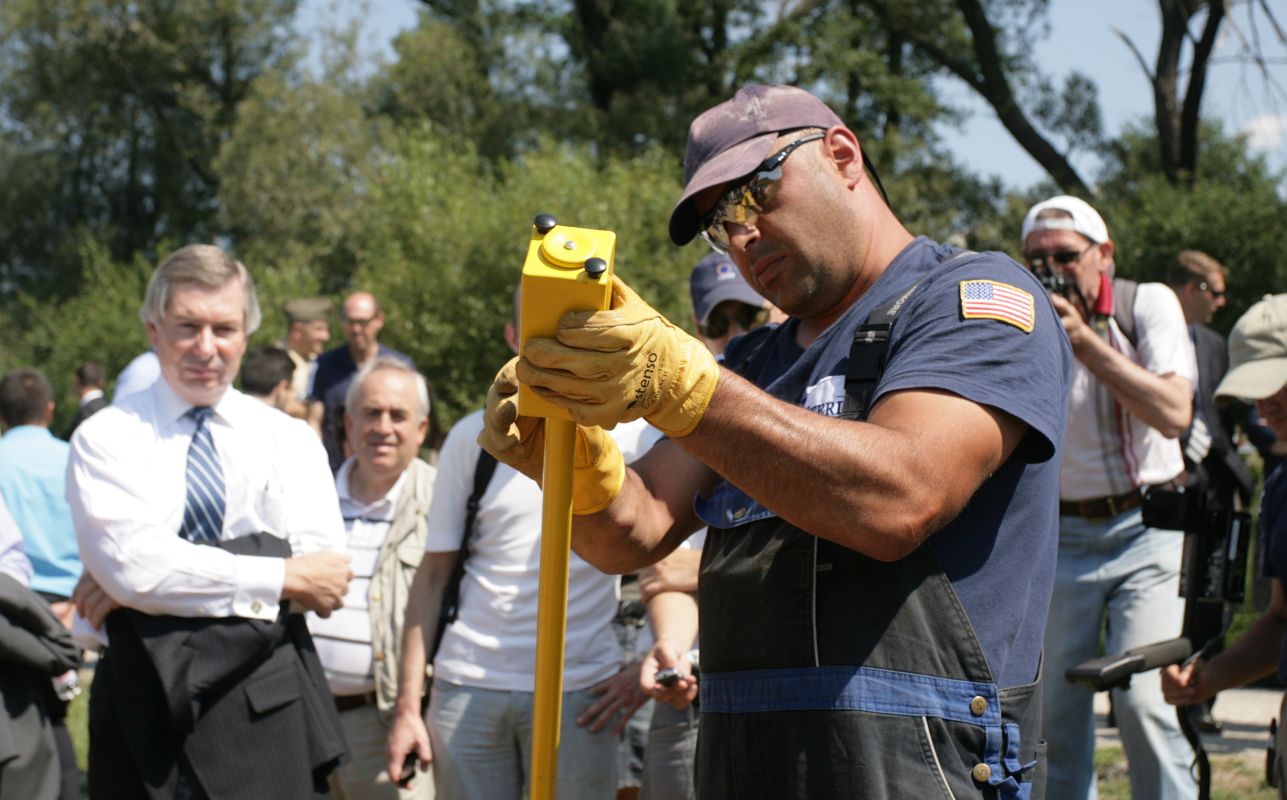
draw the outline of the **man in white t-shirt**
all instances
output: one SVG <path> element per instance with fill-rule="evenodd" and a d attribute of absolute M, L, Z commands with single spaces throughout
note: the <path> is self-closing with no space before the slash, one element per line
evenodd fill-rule
<path fill-rule="evenodd" d="M 430 397 L 425 379 L 404 361 L 389 357 L 378 357 L 363 366 L 350 384 L 345 400 L 346 437 L 353 455 L 343 462 L 336 476 L 336 487 L 354 573 L 342 606 L 327 618 L 310 615 L 309 624 L 352 756 L 330 777 L 336 796 L 350 800 L 433 800 L 433 781 L 423 780 L 408 788 L 397 788 L 385 769 L 385 742 L 397 692 L 397 672 L 406 603 L 417 567 L 423 556 L 436 469 L 417 457 L 429 427 Z"/>
<path fill-rule="evenodd" d="M 1113 281 L 1114 246 L 1102 217 L 1077 197 L 1057 196 L 1036 205 L 1026 215 L 1022 226 L 1023 256 L 1029 267 L 1046 280 L 1075 357 L 1060 481 L 1060 537 L 1056 579 L 1044 645 L 1044 737 L 1049 743 L 1048 796 L 1064 798 L 1093 798 L 1095 785 L 1092 692 L 1064 680 L 1065 669 L 1097 655 L 1105 615 L 1104 647 L 1111 653 L 1180 635 L 1184 607 L 1178 588 L 1183 536 L 1180 532 L 1147 528 L 1142 521 L 1143 492 L 1149 488 L 1182 485 L 1184 464 L 1178 439 L 1191 420 L 1196 366 L 1180 303 L 1166 284 Z M 1189 768 L 1193 754 L 1161 692 L 1158 672 L 1135 676 L 1129 691 L 1114 690 L 1114 708 L 1128 762 L 1133 797 L 1167 799 L 1197 796 Z"/>
<path fill-rule="evenodd" d="M 458 554 L 481 448 L 475 441 L 483 425 L 482 410 L 462 418 L 449 433 L 439 454 L 439 475 L 430 512 L 425 552 L 408 601 L 397 699 L 387 747 L 388 770 L 399 770 L 410 753 L 418 756 L 422 770 L 432 761 L 439 796 L 517 800 L 527 794 L 532 733 L 542 498 L 537 484 L 503 463 L 498 465 L 480 498 L 459 595 L 457 617 L 444 631 L 433 662 L 433 683 L 428 713 L 422 718 L 420 699 L 444 590 Z M 616 794 L 617 745 L 620 726 L 647 698 L 638 687 L 637 670 L 622 668 L 620 647 L 611 625 L 618 606 L 619 578 L 600 571 L 572 553 L 569 565 L 562 711 L 557 771 L 559 798 L 610 798 Z M 627 462 L 648 450 L 657 434 L 645 424 L 620 425 L 612 432 Z M 505 328 L 506 341 L 517 352 L 517 331 L 511 321 Z"/>

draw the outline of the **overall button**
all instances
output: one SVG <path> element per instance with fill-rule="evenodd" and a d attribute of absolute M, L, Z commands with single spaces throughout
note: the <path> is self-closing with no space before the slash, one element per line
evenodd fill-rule
<path fill-rule="evenodd" d="M 979 783 L 986 783 L 991 776 L 992 772 L 991 768 L 986 763 L 979 763 L 971 770 L 971 774 L 974 780 Z"/>
<path fill-rule="evenodd" d="M 976 716 L 981 716 L 986 712 L 988 707 L 987 700 L 981 696 L 975 696 L 970 702 L 970 709 L 972 714 Z"/>

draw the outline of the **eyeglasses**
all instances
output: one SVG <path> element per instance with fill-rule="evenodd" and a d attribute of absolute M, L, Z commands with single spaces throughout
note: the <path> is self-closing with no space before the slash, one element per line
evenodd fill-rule
<path fill-rule="evenodd" d="M 1224 298 L 1226 294 L 1226 290 L 1214 290 L 1204 279 L 1196 282 L 1199 291 L 1209 292 L 1214 299 L 1219 299 Z"/>
<path fill-rule="evenodd" d="M 735 310 L 730 314 L 720 312 L 719 308 L 714 309 L 709 317 L 707 322 L 698 326 L 703 337 L 710 339 L 719 339 L 725 336 L 734 321 L 743 331 L 748 332 L 764 324 L 768 320 L 769 312 L 767 308 L 753 306 L 745 303 L 738 303 Z"/>
<path fill-rule="evenodd" d="M 780 186 L 783 162 L 801 145 L 824 138 L 825 134 L 818 133 L 803 137 L 791 143 L 768 158 L 743 182 L 730 188 L 721 196 L 712 209 L 699 222 L 700 235 L 717 252 L 728 253 L 731 246 L 726 227 L 727 222 L 750 226 L 776 194 Z"/>
<path fill-rule="evenodd" d="M 1037 269 L 1049 268 L 1052 263 L 1065 268 L 1077 262 L 1088 252 L 1096 246 L 1093 242 L 1080 252 L 1071 250 L 1051 252 L 1037 251 L 1022 254 L 1025 260 L 1031 267 Z"/>
<path fill-rule="evenodd" d="M 379 315 L 378 314 L 365 318 L 344 318 L 343 322 L 346 326 L 364 328 L 376 319 Z"/>

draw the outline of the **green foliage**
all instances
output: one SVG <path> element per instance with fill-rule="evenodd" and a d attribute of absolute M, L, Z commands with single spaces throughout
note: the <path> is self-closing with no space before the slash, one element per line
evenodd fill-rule
<path fill-rule="evenodd" d="M 202 3 L 131 3 L 124 0 L 9 0 L 0 6 L 0 104 L 0 183 L 7 188 L 0 198 L 0 291 L 22 290 L 64 298 L 78 289 L 79 247 L 66 245 L 67 234 L 80 231 L 105 245 L 113 258 L 127 259 L 137 252 L 153 253 L 161 239 L 209 238 L 216 209 L 217 178 L 210 165 L 255 77 L 292 57 L 287 26 L 298 0 L 218 0 Z"/>
<path fill-rule="evenodd" d="M 36 366 L 43 370 L 54 386 L 57 408 L 53 430 L 60 431 L 70 425 L 78 405 L 71 385 L 73 369 L 83 360 L 93 360 L 103 365 L 108 376 L 115 376 L 132 358 L 150 346 L 137 313 L 153 266 L 141 258 L 125 262 L 113 262 L 101 245 L 86 245 L 80 254 L 83 285 L 80 293 L 61 301 L 42 301 L 30 295 L 22 295 L 6 309 L 6 347 L 0 350 L 0 374 L 18 366 Z"/>
<path fill-rule="evenodd" d="M 399 140 L 372 191 L 362 238 L 361 265 L 352 285 L 373 291 L 381 300 L 388 321 L 381 339 L 412 356 L 434 385 L 435 395 L 448 423 L 480 405 L 496 369 L 510 357 L 501 332 L 511 316 L 512 298 L 526 253 L 532 218 L 544 210 L 555 214 L 564 224 L 611 229 L 619 235 L 615 272 L 675 320 L 687 319 L 687 272 L 699 256 L 682 253 L 667 241 L 664 222 L 677 191 L 665 156 L 655 150 L 631 160 L 608 159 L 600 165 L 583 151 L 546 141 L 521 159 L 486 171 L 472 147 L 425 127 Z"/>
<path fill-rule="evenodd" d="M 1277 293 L 1287 286 L 1287 268 L 1280 254 L 1287 252 L 1287 200 L 1278 193 L 1286 177 L 1269 169 L 1262 158 L 1251 154 L 1242 136 L 1227 137 L 1217 126 L 1208 124 L 1202 135 L 1201 178 L 1189 189 L 1173 187 L 1160 172 L 1154 135 L 1143 126 L 1129 129 L 1110 147 L 1097 204 L 1107 221 L 1117 246 L 1115 260 L 1122 275 L 1143 280 L 1163 280 L 1175 254 L 1183 248 L 1200 249 L 1216 258 L 1228 267 L 1228 307 L 1216 315 L 1215 326 L 1226 330 L 1253 303 L 1267 293 Z"/>
<path fill-rule="evenodd" d="M 238 120 L 214 165 L 220 177 L 219 201 L 224 228 L 238 244 L 239 256 L 256 268 L 271 267 L 292 273 L 299 280 L 286 282 L 302 293 L 333 292 L 347 283 L 357 266 L 354 239 L 363 225 L 371 178 L 381 160 L 379 145 L 387 133 L 388 122 L 368 117 L 356 90 L 328 78 L 294 81 L 279 72 L 263 76 L 239 109 Z"/>

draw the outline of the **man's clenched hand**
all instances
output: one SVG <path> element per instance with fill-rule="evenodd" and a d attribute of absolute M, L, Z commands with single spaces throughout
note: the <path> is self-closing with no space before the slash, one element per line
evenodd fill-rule
<path fill-rule="evenodd" d="M 306 608 L 324 618 L 343 605 L 343 599 L 353 574 L 350 564 L 350 557 L 325 550 L 321 550 L 304 555 L 287 559 L 282 598 L 297 601 Z"/>
<path fill-rule="evenodd" d="M 552 403 L 567 409 L 578 424 L 608 428 L 642 417 L 672 437 L 687 435 L 696 427 L 711 400 L 719 375 L 719 365 L 704 344 L 672 324 L 621 281 L 614 279 L 612 308 L 607 311 L 569 312 L 560 320 L 556 339 L 538 338 L 527 341 L 516 377 Z"/>

